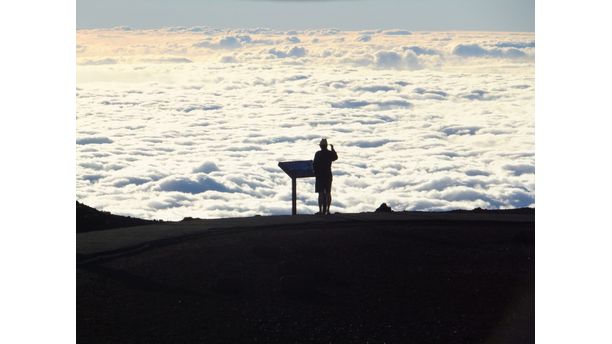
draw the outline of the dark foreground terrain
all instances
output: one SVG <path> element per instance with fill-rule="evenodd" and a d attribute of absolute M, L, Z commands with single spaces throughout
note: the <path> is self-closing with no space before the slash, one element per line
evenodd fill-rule
<path fill-rule="evenodd" d="M 147 220 L 125 216 L 115 215 L 108 212 L 98 210 L 76 201 L 76 233 L 124 227 L 139 226 L 149 224 L 159 223 L 160 221 Z"/>
<path fill-rule="evenodd" d="M 77 234 L 77 339 L 79 343 L 528 343 L 534 343 L 534 210 L 513 212 L 499 212 L 371 214 L 254 218 L 232 221 L 197 220 L 187 223 L 161 224 Z"/>

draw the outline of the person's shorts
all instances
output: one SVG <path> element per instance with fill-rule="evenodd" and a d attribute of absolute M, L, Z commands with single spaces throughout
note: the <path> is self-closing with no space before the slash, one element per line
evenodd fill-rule
<path fill-rule="evenodd" d="M 316 177 L 315 186 L 315 192 L 320 193 L 324 191 L 325 190 L 329 193 L 331 190 L 332 181 L 332 177 L 331 176 L 329 177 Z"/>

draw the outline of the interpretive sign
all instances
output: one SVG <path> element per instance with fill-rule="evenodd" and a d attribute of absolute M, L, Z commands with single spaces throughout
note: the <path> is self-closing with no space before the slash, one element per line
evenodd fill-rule
<path fill-rule="evenodd" d="M 295 179 L 300 178 L 314 177 L 313 164 L 313 160 L 308 160 L 306 161 L 297 161 L 279 162 L 278 165 L 292 180 L 292 215 L 297 215 L 297 208 L 296 204 L 297 200 L 296 193 L 297 184 Z"/>

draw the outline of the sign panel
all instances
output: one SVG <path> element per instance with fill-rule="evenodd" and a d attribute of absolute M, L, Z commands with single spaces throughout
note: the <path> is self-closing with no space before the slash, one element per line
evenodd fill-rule
<path fill-rule="evenodd" d="M 305 161 L 299 161 L 279 162 L 278 166 L 286 173 L 292 178 L 298 178 L 315 177 L 312 165 L 314 161 L 310 160 Z"/>

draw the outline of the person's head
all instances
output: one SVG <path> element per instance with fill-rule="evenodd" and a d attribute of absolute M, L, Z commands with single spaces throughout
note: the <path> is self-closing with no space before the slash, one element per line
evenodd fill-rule
<path fill-rule="evenodd" d="M 328 145 L 327 140 L 324 138 L 320 140 L 319 146 L 322 148 L 320 149 L 326 150 Z"/>

